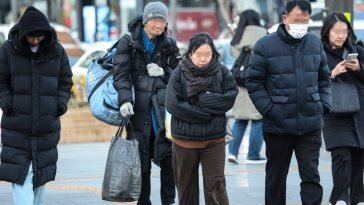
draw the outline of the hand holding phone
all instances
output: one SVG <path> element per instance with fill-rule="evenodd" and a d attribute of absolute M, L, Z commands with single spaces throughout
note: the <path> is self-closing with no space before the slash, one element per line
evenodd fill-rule
<path fill-rule="evenodd" d="M 349 53 L 346 59 L 347 62 L 352 63 L 350 62 L 355 62 L 356 58 L 357 60 L 358 54 L 359 53 Z"/>
<path fill-rule="evenodd" d="M 351 53 L 349 54 L 348 54 L 345 65 L 345 67 L 353 71 L 357 71 L 360 70 L 360 65 L 357 59 L 358 57 L 358 53 Z"/>

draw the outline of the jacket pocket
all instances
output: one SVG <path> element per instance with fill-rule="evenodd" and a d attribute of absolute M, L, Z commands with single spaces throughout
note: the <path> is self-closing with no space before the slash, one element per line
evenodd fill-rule
<path fill-rule="evenodd" d="M 282 109 L 283 104 L 287 103 L 288 101 L 288 97 L 286 96 L 271 96 L 271 100 L 273 101 L 273 105 L 269 115 L 269 118 L 276 119 L 284 117 L 280 114 L 280 113 Z"/>
<path fill-rule="evenodd" d="M 10 101 L 6 103 L 4 104 L 6 105 L 2 106 L 2 110 L 4 114 L 4 115 L 9 116 L 11 115 L 12 111 L 13 104 L 12 101 Z"/>
<path fill-rule="evenodd" d="M 324 109 L 323 108 L 323 104 L 322 106 L 321 99 L 319 93 L 315 93 L 311 94 L 311 96 L 314 102 L 315 102 L 316 108 L 316 113 L 323 113 Z"/>
<path fill-rule="evenodd" d="M 0 102 L 0 107 L 2 110 L 5 116 L 6 115 L 11 115 L 11 113 L 13 106 L 13 95 L 6 95 L 8 96 L 3 96 L 1 101 Z"/>
<path fill-rule="evenodd" d="M 60 101 L 58 101 L 58 106 L 57 104 L 58 110 L 57 117 L 59 117 L 66 113 L 67 109 L 67 105 L 66 105 Z"/>
<path fill-rule="evenodd" d="M 271 96 L 272 101 L 275 103 L 286 103 L 288 101 L 288 97 L 286 96 Z"/>
<path fill-rule="evenodd" d="M 311 94 L 311 96 L 313 100 L 313 101 L 318 102 L 316 101 L 320 101 L 320 97 L 319 93 L 315 93 Z"/>

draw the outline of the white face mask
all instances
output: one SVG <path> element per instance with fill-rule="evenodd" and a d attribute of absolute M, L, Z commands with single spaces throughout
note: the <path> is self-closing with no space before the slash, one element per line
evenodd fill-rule
<path fill-rule="evenodd" d="M 309 24 L 289 24 L 289 28 L 290 28 L 287 32 L 294 38 L 296 39 L 300 39 L 307 34 L 307 32 Z"/>

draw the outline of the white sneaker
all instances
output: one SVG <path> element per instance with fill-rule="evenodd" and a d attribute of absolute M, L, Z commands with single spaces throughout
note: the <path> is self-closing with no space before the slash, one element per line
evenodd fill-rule
<path fill-rule="evenodd" d="M 246 162 L 248 164 L 262 164 L 266 163 L 267 159 L 263 157 L 258 157 L 260 158 L 252 159 L 247 159 Z"/>
<path fill-rule="evenodd" d="M 360 202 L 355 205 L 364 205 L 364 202 Z"/>
<path fill-rule="evenodd" d="M 238 164 L 238 162 L 236 156 L 230 154 L 227 156 L 228 162 L 229 162 L 233 163 Z"/>
<path fill-rule="evenodd" d="M 340 201 L 337 201 L 335 205 L 346 205 L 348 204 L 344 201 L 342 200 L 338 200 Z"/>

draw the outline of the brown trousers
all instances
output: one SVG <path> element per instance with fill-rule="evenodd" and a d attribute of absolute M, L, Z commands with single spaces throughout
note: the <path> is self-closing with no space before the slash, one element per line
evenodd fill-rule
<path fill-rule="evenodd" d="M 205 205 L 228 205 L 229 203 L 226 188 L 226 184 L 224 172 L 225 166 L 225 141 L 211 144 L 204 148 L 185 148 L 173 143 L 172 148 L 172 160 L 174 172 L 174 176 L 178 192 L 179 205 L 199 205 L 199 165 L 201 162 L 204 189 Z"/>

